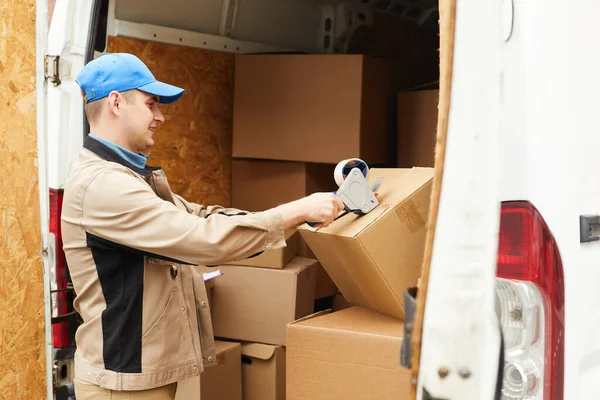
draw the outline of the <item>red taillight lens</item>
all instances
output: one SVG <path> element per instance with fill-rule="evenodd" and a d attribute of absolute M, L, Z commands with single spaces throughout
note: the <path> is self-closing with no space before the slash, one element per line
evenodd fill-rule
<path fill-rule="evenodd" d="M 502 278 L 530 282 L 536 285 L 539 289 L 544 301 L 545 328 L 544 371 L 544 400 L 562 400 L 564 384 L 564 289 L 563 266 L 556 242 L 547 225 L 536 208 L 530 202 L 507 202 L 502 204 L 499 238 L 497 269 L 497 277 Z"/>
<path fill-rule="evenodd" d="M 56 287 L 58 291 L 56 294 L 56 303 L 58 315 L 65 315 L 68 311 L 67 294 L 66 261 L 63 246 L 61 228 L 61 214 L 63 199 L 63 190 L 50 189 L 49 196 L 49 209 L 50 213 L 49 230 L 55 237 L 55 255 L 56 277 Z M 53 325 L 53 333 L 54 347 L 59 348 L 65 348 L 70 346 L 69 326 L 68 322 L 60 322 Z"/>

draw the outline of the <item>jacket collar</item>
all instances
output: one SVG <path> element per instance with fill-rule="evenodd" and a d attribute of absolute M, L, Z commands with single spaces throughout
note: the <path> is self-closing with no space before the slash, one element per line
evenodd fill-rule
<path fill-rule="evenodd" d="M 115 162 L 124 166 L 145 177 L 154 171 L 162 169 L 158 166 L 147 166 L 143 169 L 137 167 L 126 160 L 119 155 L 113 150 L 104 144 L 88 136 L 84 142 L 84 148 L 94 153 L 105 160 L 111 162 Z"/>

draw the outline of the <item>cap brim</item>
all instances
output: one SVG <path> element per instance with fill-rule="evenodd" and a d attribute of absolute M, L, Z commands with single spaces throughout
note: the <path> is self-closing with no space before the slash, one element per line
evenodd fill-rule
<path fill-rule="evenodd" d="M 174 102 L 180 98 L 184 92 L 184 89 L 171 85 L 158 81 L 157 81 L 138 87 L 137 89 L 147 93 L 155 95 L 159 97 L 159 102 L 163 104 L 169 104 Z"/>

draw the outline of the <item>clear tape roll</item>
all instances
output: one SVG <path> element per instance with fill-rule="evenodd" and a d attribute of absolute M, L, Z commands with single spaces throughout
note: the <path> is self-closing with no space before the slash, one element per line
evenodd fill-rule
<path fill-rule="evenodd" d="M 366 163 L 362 160 L 357 158 L 351 158 L 342 161 L 337 164 L 334 171 L 334 179 L 337 185 L 341 186 L 346 178 L 347 174 L 352 168 L 356 167 L 360 168 L 366 180 L 368 177 L 368 167 Z"/>

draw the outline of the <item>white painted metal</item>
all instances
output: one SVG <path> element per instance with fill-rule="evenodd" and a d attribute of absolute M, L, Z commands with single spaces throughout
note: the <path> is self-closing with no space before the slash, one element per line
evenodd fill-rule
<path fill-rule="evenodd" d="M 143 4 L 138 0 L 118 0 L 115 5 L 115 18 L 119 20 L 162 26 L 203 33 L 214 35 L 218 35 L 220 23 L 223 16 L 223 9 L 226 3 L 232 3 L 228 0 L 171 0 L 167 1 L 161 0 L 144 0 Z"/>
<path fill-rule="evenodd" d="M 452 86 L 445 163 L 426 305 L 417 398 L 422 400 L 424 387 L 432 396 L 446 399 L 477 400 L 493 399 L 496 384 L 500 345 L 499 325 L 494 309 L 494 295 L 499 214 L 499 202 L 497 181 L 499 117 L 499 77 L 498 58 L 500 38 L 499 3 L 474 0 L 459 0 L 457 4 Z M 439 373 L 445 368 L 450 374 Z"/>
<path fill-rule="evenodd" d="M 48 84 L 47 91 L 47 133 L 48 158 L 47 162 L 49 187 L 57 189 L 61 187 L 65 181 L 72 163 L 76 158 L 82 146 L 83 140 L 83 103 L 80 90 L 75 80 L 76 74 L 83 68 L 91 13 L 92 0 L 57 0 L 53 15 L 53 21 L 48 36 L 48 46 L 45 54 L 60 56 L 60 68 L 61 83 L 57 86 Z"/>
<path fill-rule="evenodd" d="M 549 1 L 538 0 L 525 6 L 527 39 L 524 57 L 529 73 L 527 77 L 527 163 L 530 197 L 546 220 L 558 243 L 564 265 L 565 283 L 565 400 L 600 399 L 600 342 L 597 334 L 600 330 L 600 242 L 579 244 L 579 214 L 600 214 L 600 178 L 597 159 L 600 140 L 598 125 L 600 82 L 597 77 L 600 66 L 600 54 L 594 50 L 597 46 L 597 17 L 600 12 L 600 3 L 592 0 L 575 0 Z"/>
<path fill-rule="evenodd" d="M 44 63 L 48 25 L 48 0 L 36 0 L 36 119 L 38 166 L 38 182 L 40 206 L 41 240 L 44 293 L 44 313 L 45 339 L 44 343 L 45 357 L 46 399 L 52 399 L 53 393 L 52 375 L 53 371 L 53 342 L 51 320 L 50 269 L 50 262 L 47 251 L 48 245 L 49 217 L 49 210 L 47 156 L 47 142 L 45 121 L 46 111 L 46 106 L 44 70 Z"/>
<path fill-rule="evenodd" d="M 220 51 L 235 53 L 276 52 L 283 52 L 298 51 L 293 48 L 269 45 L 255 42 L 234 39 L 216 35 L 202 33 L 156 25 L 119 20 L 114 17 L 115 7 L 115 0 L 110 0 L 109 5 L 107 29 L 109 35 L 135 38 L 153 41 L 162 43 L 175 44 L 196 48 L 201 48 Z"/>

